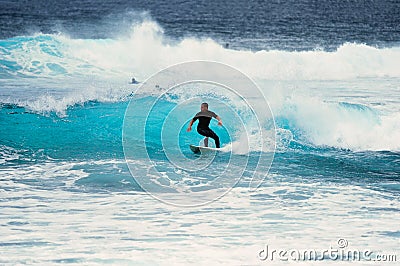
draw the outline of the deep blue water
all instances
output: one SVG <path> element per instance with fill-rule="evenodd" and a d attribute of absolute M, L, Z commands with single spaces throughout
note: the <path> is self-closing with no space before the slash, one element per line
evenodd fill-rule
<path fill-rule="evenodd" d="M 6 38 L 31 34 L 35 32 L 50 33 L 62 32 L 76 38 L 88 38 L 92 39 L 114 37 L 122 33 L 126 33 L 130 25 L 146 17 L 150 17 L 158 22 L 164 29 L 166 34 L 175 38 L 181 38 L 189 36 L 204 37 L 211 37 L 223 43 L 229 43 L 233 48 L 262 49 L 272 49 L 307 50 L 317 48 L 334 49 L 346 42 L 364 43 L 375 46 L 393 46 L 399 44 L 400 28 L 400 2 L 395 0 L 364 0 L 342 1 L 329 0 L 325 1 L 308 0 L 236 1 L 105 1 L 98 0 L 88 1 L 66 1 L 58 0 L 50 2 L 38 0 L 31 1 L 0 1 L 0 38 Z"/>

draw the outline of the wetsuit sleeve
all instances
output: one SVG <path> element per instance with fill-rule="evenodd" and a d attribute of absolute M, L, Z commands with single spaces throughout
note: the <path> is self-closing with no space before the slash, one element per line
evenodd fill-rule
<path fill-rule="evenodd" d="M 193 118 L 193 121 L 195 121 L 199 118 L 199 114 L 201 113 L 197 113 Z"/>
<path fill-rule="evenodd" d="M 217 114 L 213 112 L 210 113 L 212 113 L 212 117 L 217 118 Z"/>

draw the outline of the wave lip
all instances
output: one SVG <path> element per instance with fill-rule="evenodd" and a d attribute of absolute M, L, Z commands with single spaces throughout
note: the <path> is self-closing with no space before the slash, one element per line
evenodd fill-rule
<path fill-rule="evenodd" d="M 321 103 L 320 99 L 314 98 L 299 97 L 297 98 L 288 100 L 276 114 L 276 119 L 278 126 L 284 130 L 289 131 L 293 140 L 315 147 L 332 147 L 342 149 L 349 149 L 355 151 L 400 151 L 400 113 L 382 114 L 375 110 L 364 105 L 343 102 L 339 103 Z"/>

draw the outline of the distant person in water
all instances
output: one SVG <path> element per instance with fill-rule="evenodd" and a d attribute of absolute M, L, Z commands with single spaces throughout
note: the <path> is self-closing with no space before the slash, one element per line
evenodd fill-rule
<path fill-rule="evenodd" d="M 133 76 L 131 83 L 134 84 L 138 84 L 139 83 Z"/>
<path fill-rule="evenodd" d="M 218 135 L 208 127 L 212 118 L 216 118 L 218 121 L 218 125 L 222 127 L 222 121 L 220 117 L 213 112 L 208 110 L 208 103 L 202 103 L 201 106 L 201 111 L 196 114 L 194 118 L 190 121 L 189 127 L 187 128 L 187 132 L 190 132 L 192 128 L 193 123 L 197 120 L 199 120 L 199 122 L 197 128 L 197 132 L 201 135 L 206 137 L 204 140 L 204 144 L 207 148 L 208 146 L 208 139 L 210 136 L 213 140 L 214 138 L 216 148 L 220 148 L 220 143 Z"/>

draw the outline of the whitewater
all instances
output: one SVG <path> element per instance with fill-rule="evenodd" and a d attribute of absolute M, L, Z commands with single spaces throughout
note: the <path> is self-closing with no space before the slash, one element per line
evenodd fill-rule
<path fill-rule="evenodd" d="M 266 96 L 276 116 L 288 120 L 302 129 L 313 144 L 330 146 L 355 150 L 399 150 L 398 106 L 399 92 L 398 88 L 400 49 L 397 47 L 380 49 L 361 44 L 344 44 L 334 52 L 316 51 L 291 52 L 274 50 L 262 51 L 230 50 L 210 39 L 201 40 L 192 38 L 179 41 L 173 41 L 164 36 L 162 29 L 157 23 L 147 21 L 133 27 L 131 35 L 117 40 L 109 39 L 101 40 L 71 39 L 63 35 L 47 35 L 39 34 L 29 37 L 18 37 L 2 41 L 2 67 L 0 75 L 3 83 L 9 90 L 2 93 L 2 102 L 16 104 L 36 112 L 54 112 L 63 115 L 69 107 L 89 101 L 112 102 L 126 101 L 137 86 L 128 85 L 131 77 L 143 81 L 149 76 L 173 64 L 197 60 L 208 60 L 222 62 L 238 69 L 256 81 Z M 21 86 L 32 87 L 40 88 L 24 95 L 15 95 Z M 29 81 L 20 84 L 18 77 L 29 78 Z M 378 136 L 385 132 L 383 140 Z M 316 120 L 324 120 L 322 125 Z"/>

